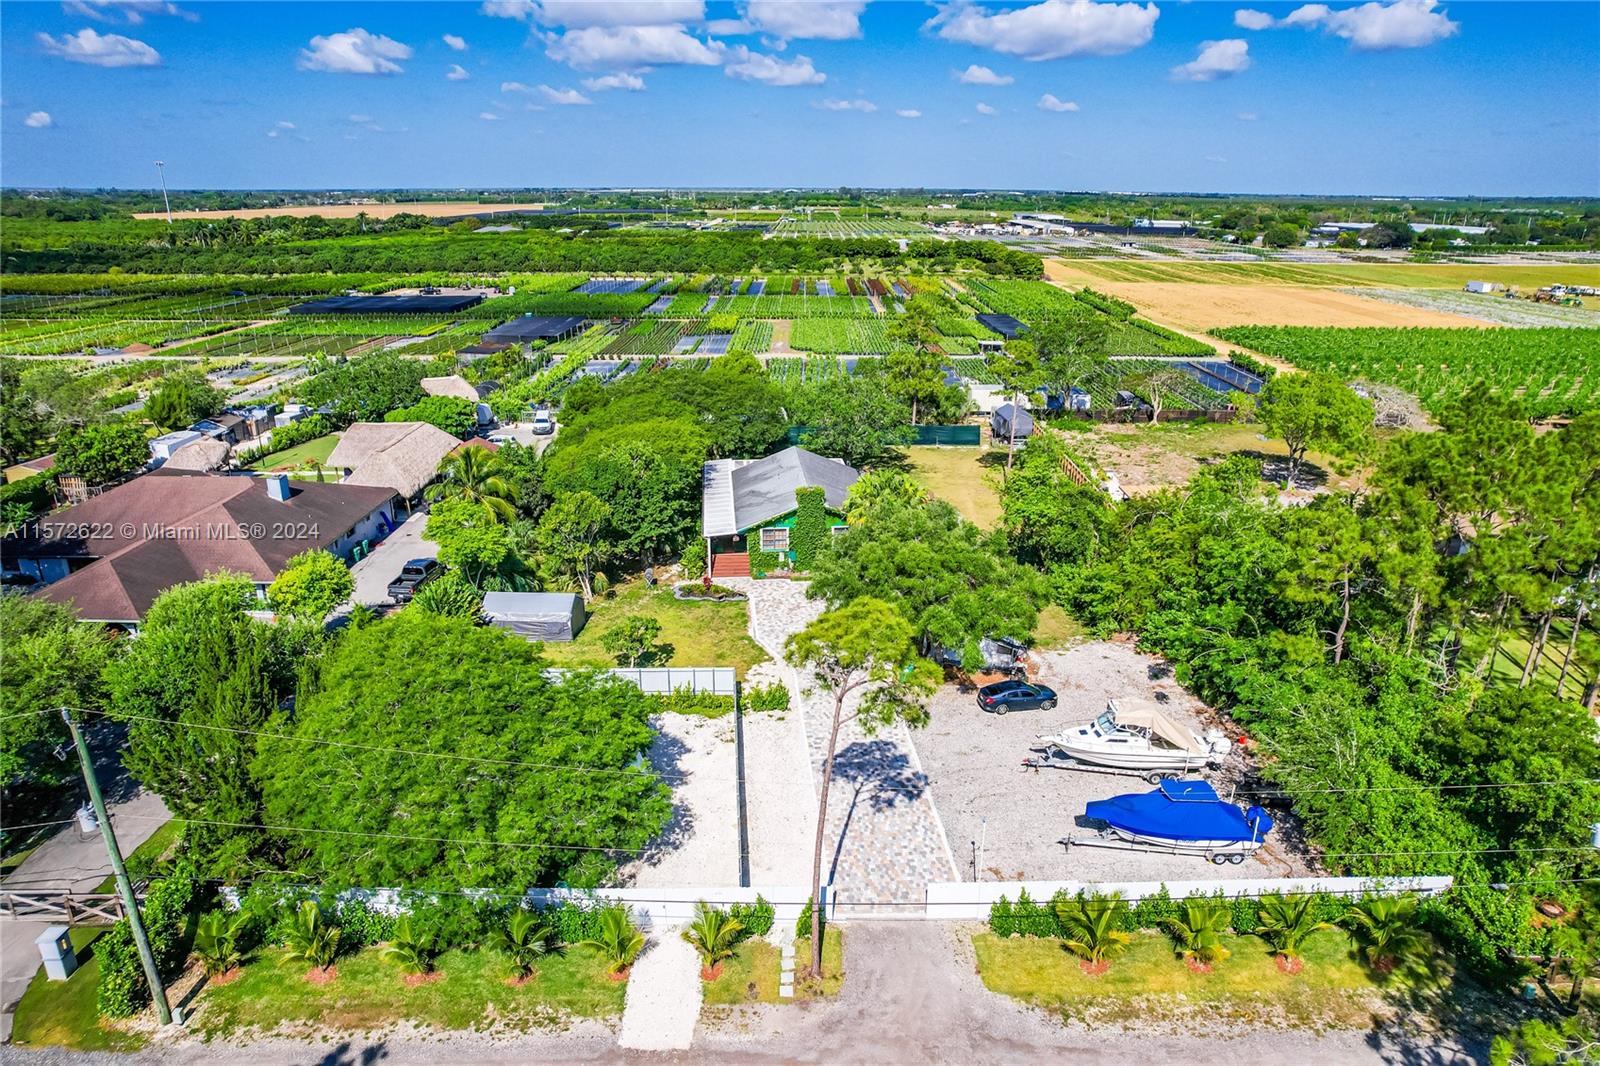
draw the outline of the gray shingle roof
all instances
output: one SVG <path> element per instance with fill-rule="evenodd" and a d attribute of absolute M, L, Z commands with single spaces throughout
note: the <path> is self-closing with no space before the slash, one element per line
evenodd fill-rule
<path fill-rule="evenodd" d="M 840 461 L 820 456 L 796 446 L 759 460 L 714 460 L 705 464 L 703 475 L 703 527 L 706 537 L 739 533 L 795 510 L 795 490 L 804 487 L 821 487 L 828 507 L 841 510 L 849 490 L 861 473 Z"/>

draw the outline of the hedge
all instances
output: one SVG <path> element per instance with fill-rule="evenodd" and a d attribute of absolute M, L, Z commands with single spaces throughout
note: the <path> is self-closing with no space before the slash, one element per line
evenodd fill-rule
<path fill-rule="evenodd" d="M 790 705 L 790 694 L 786 685 L 774 684 L 769 686 L 751 686 L 744 690 L 744 704 L 747 709 L 753 712 L 786 711 Z"/>
<path fill-rule="evenodd" d="M 829 536 L 830 523 L 825 508 L 825 490 L 819 487 L 808 486 L 797 489 L 795 493 L 797 506 L 796 515 L 791 532 L 791 549 L 793 554 L 795 570 L 808 573 Z"/>
<path fill-rule="evenodd" d="M 180 970 L 186 957 L 186 935 L 188 919 L 200 884 L 192 864 L 182 863 L 170 876 L 153 884 L 147 892 L 142 908 L 145 927 L 158 970 L 167 978 Z M 100 984 L 97 991 L 97 1013 L 103 1018 L 130 1017 L 151 1001 L 151 994 L 128 920 L 124 917 L 95 943 L 95 953 L 101 964 Z"/>
<path fill-rule="evenodd" d="M 1024 888 L 1014 903 L 1002 895 L 991 907 L 988 923 L 990 930 L 999 936 L 1059 937 L 1062 933 L 1056 915 L 1056 904 L 1071 899 L 1064 891 L 1058 891 L 1048 902 L 1034 902 Z M 1163 884 L 1159 891 L 1130 905 L 1123 927 L 1124 931 L 1149 930 L 1164 930 L 1167 922 L 1179 917 L 1179 908 L 1182 902 L 1225 898 L 1219 892 L 1215 897 L 1195 892 L 1181 901 L 1174 901 Z M 1260 900 L 1251 896 L 1227 900 L 1232 910 L 1232 928 L 1239 934 L 1252 934 L 1260 924 Z M 1349 905 L 1347 900 L 1319 892 L 1314 910 L 1315 920 L 1331 922 L 1343 915 Z"/>

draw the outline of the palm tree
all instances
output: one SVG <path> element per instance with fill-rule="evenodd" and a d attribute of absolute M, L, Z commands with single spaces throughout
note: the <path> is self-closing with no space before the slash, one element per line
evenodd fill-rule
<path fill-rule="evenodd" d="M 382 951 L 384 957 L 396 962 L 404 973 L 415 975 L 427 974 L 432 971 L 434 960 L 437 954 L 437 938 L 434 934 L 417 930 L 414 925 L 412 916 L 407 914 L 397 920 L 394 932 L 389 941 Z"/>
<path fill-rule="evenodd" d="M 1397 896 L 1370 896 L 1351 906 L 1340 922 L 1353 939 L 1360 944 L 1368 963 L 1375 970 L 1385 973 L 1393 970 L 1397 964 L 1421 952 L 1426 946 L 1426 939 L 1417 923 L 1418 900 L 1414 894 L 1405 894 Z"/>
<path fill-rule="evenodd" d="M 312 966 L 315 971 L 326 974 L 337 956 L 340 929 L 325 920 L 317 903 L 307 899 L 299 906 L 286 939 L 287 957 L 304 961 Z"/>
<path fill-rule="evenodd" d="M 496 931 L 497 946 L 508 957 L 521 980 L 531 979 L 535 975 L 537 960 L 553 951 L 553 931 L 540 913 L 519 909 L 510 914 L 508 923 Z"/>
<path fill-rule="evenodd" d="M 1269 943 L 1279 960 L 1280 967 L 1289 972 L 1297 972 L 1302 966 L 1300 948 L 1313 932 L 1333 928 L 1331 923 L 1314 920 L 1316 897 L 1312 895 L 1286 896 L 1280 893 L 1273 893 L 1260 898 L 1260 924 L 1252 931 Z"/>
<path fill-rule="evenodd" d="M 238 946 L 238 934 L 250 918 L 242 912 L 231 916 L 220 910 L 207 913 L 198 921 L 193 947 L 194 952 L 200 959 L 207 978 L 214 978 L 237 967 L 243 959 Z"/>
<path fill-rule="evenodd" d="M 731 957 L 744 925 L 730 915 L 701 901 L 696 904 L 695 918 L 688 928 L 681 933 L 683 939 L 694 947 L 702 960 L 701 978 L 708 980 L 714 979 L 720 970 L 720 961 Z"/>
<path fill-rule="evenodd" d="M 515 491 L 504 478 L 505 464 L 485 448 L 473 446 L 461 449 L 455 456 L 446 459 L 439 467 L 444 479 L 429 488 L 428 495 L 429 500 L 460 499 L 480 506 L 491 523 L 509 522 L 516 518 Z"/>
<path fill-rule="evenodd" d="M 599 910 L 596 936 L 579 941 L 576 946 L 592 951 L 606 962 L 608 973 L 619 978 L 626 973 L 644 946 L 646 939 L 634 924 L 627 908 L 621 905 L 603 907 Z"/>
<path fill-rule="evenodd" d="M 1125 928 L 1129 905 L 1118 895 L 1085 897 L 1081 894 L 1073 899 L 1059 899 L 1055 901 L 1056 918 L 1062 930 L 1064 946 L 1084 961 L 1080 964 L 1086 973 L 1104 973 L 1108 967 L 1110 959 L 1126 950 L 1133 938 Z"/>
<path fill-rule="evenodd" d="M 1177 943 L 1179 955 L 1195 969 L 1208 972 L 1213 965 L 1228 958 L 1232 953 L 1222 942 L 1222 937 L 1231 922 L 1231 908 L 1225 902 L 1218 900 L 1188 900 L 1181 905 L 1179 917 L 1166 920 L 1165 925 Z"/>

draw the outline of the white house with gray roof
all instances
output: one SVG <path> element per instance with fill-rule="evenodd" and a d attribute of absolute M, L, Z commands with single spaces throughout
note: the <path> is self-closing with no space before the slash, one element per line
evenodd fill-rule
<path fill-rule="evenodd" d="M 766 458 L 754 460 L 732 459 L 709 460 L 703 467 L 702 531 L 707 543 L 708 571 L 713 578 L 750 575 L 750 550 L 776 554 L 788 563 L 792 561 L 789 537 L 797 508 L 796 490 L 811 487 L 823 489 L 825 508 L 840 516 L 849 490 L 861 474 L 845 463 L 792 446 Z"/>

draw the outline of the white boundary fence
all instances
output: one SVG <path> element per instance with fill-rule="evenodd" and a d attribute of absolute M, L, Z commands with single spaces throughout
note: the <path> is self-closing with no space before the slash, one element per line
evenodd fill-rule
<path fill-rule="evenodd" d="M 686 688 L 696 694 L 707 694 L 733 696 L 736 691 L 736 673 L 733 668 L 717 667 L 650 667 L 646 668 L 613 668 L 605 672 L 619 679 L 633 684 L 646 694 L 667 695 Z M 550 670 L 546 674 L 558 678 L 568 672 L 564 670 Z"/>

